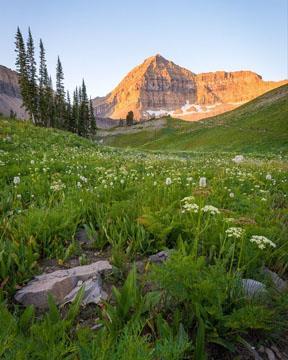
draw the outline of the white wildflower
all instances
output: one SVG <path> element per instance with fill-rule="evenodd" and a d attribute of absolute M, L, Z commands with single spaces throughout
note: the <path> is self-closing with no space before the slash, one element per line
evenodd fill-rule
<path fill-rule="evenodd" d="M 61 180 L 56 180 L 58 181 L 55 181 L 51 184 L 50 189 L 56 192 L 61 190 L 67 187 L 66 186 L 64 183 L 63 184 Z"/>
<path fill-rule="evenodd" d="M 275 248 L 276 246 L 276 244 L 274 243 L 269 239 L 264 236 L 257 235 L 253 235 L 250 240 L 251 243 L 255 243 L 258 247 L 259 249 L 263 249 L 262 250 L 266 248 L 266 245 L 268 245 Z"/>
<path fill-rule="evenodd" d="M 202 187 L 206 187 L 207 186 L 207 182 L 206 177 L 200 177 L 199 182 L 199 186 Z"/>
<path fill-rule="evenodd" d="M 220 211 L 218 210 L 219 209 L 211 205 L 205 205 L 201 210 L 206 213 L 210 213 L 212 215 L 220 214 Z"/>
<path fill-rule="evenodd" d="M 229 195 L 230 198 L 234 198 L 234 196 L 235 196 L 233 192 L 230 192 Z"/>
<path fill-rule="evenodd" d="M 266 180 L 270 180 L 268 181 L 272 180 L 272 175 L 268 173 L 266 176 Z"/>
<path fill-rule="evenodd" d="M 244 156 L 242 155 L 237 155 L 231 160 L 235 163 L 238 164 L 244 161 Z"/>
<path fill-rule="evenodd" d="M 80 183 L 78 180 L 77 185 L 77 187 L 80 188 L 82 187 L 81 181 Z"/>
<path fill-rule="evenodd" d="M 165 184 L 168 186 L 172 184 L 172 180 L 169 176 L 167 179 L 166 177 Z"/>
<path fill-rule="evenodd" d="M 20 178 L 21 177 L 17 176 L 15 178 L 14 176 L 13 182 L 15 185 L 20 184 Z"/>
<path fill-rule="evenodd" d="M 244 233 L 244 229 L 243 229 L 239 227 L 232 227 L 228 228 L 225 232 L 227 235 L 227 237 L 232 238 L 241 238 Z"/>

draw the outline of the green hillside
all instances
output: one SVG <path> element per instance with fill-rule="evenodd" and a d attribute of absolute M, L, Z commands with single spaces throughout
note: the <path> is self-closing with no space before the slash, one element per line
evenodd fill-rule
<path fill-rule="evenodd" d="M 197 122 L 185 122 L 177 119 L 169 118 L 166 119 L 167 126 L 160 128 L 139 131 L 131 134 L 129 129 L 126 134 L 114 135 L 112 130 L 111 135 L 104 138 L 105 143 L 113 146 L 122 147 L 135 147 L 143 149 L 158 150 L 185 151 L 228 151 L 257 152 L 266 151 L 273 152 L 286 151 L 288 144 L 288 85 L 284 85 L 267 93 L 240 107 L 232 111 L 210 118 Z"/>

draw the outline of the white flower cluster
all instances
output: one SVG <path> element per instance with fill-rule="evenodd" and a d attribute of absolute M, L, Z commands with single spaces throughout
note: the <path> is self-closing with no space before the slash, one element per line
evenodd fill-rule
<path fill-rule="evenodd" d="M 205 205 L 202 209 L 203 212 L 208 213 L 212 215 L 220 214 L 220 213 L 219 209 L 211 205 Z"/>
<path fill-rule="evenodd" d="M 275 248 L 276 246 L 277 245 L 270 240 L 264 236 L 257 235 L 253 235 L 250 240 L 251 243 L 255 243 L 258 247 L 258 248 L 262 250 L 266 248 L 266 245 L 268 245 Z"/>
<path fill-rule="evenodd" d="M 21 177 L 17 176 L 15 178 L 14 176 L 13 182 L 15 185 L 20 184 L 20 178 Z"/>
<path fill-rule="evenodd" d="M 61 180 L 56 180 L 58 181 L 55 181 L 51 184 L 50 189 L 54 191 L 55 192 L 60 191 L 65 188 L 66 188 L 66 185 L 64 183 L 63 184 Z"/>
<path fill-rule="evenodd" d="M 206 187 L 207 185 L 207 181 L 206 177 L 200 177 L 199 182 L 199 186 L 202 187 Z"/>
<path fill-rule="evenodd" d="M 192 202 L 194 201 L 194 197 L 193 196 L 189 196 L 182 199 L 181 202 L 183 202 L 182 209 L 182 213 L 189 212 L 198 213 L 199 209 L 199 207 L 196 203 Z"/>
<path fill-rule="evenodd" d="M 172 180 L 169 176 L 167 179 L 166 177 L 165 184 L 168 186 L 172 184 Z"/>
<path fill-rule="evenodd" d="M 237 155 L 231 160 L 235 163 L 238 164 L 244 161 L 244 156 L 242 155 Z"/>
<path fill-rule="evenodd" d="M 228 238 L 234 238 L 238 239 L 241 238 L 244 233 L 244 229 L 243 229 L 239 227 L 232 227 L 228 228 L 225 232 L 226 233 Z"/>

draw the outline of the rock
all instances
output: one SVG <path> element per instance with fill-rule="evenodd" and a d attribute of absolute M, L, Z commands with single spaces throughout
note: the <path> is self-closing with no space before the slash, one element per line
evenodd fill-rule
<path fill-rule="evenodd" d="M 101 282 L 101 278 L 99 277 L 94 277 L 96 278 L 89 279 L 83 282 L 81 280 L 78 282 L 76 287 L 67 295 L 66 295 L 64 299 L 66 304 L 67 303 L 72 302 L 76 297 L 79 291 L 83 286 L 84 288 L 84 295 L 82 300 L 82 304 L 85 305 L 92 303 L 98 304 L 99 303 L 103 300 L 107 300 L 108 296 L 106 292 L 102 290 Z"/>
<path fill-rule="evenodd" d="M 116 88 L 104 97 L 93 98 L 93 105 L 96 118 L 110 118 L 115 119 L 115 125 L 118 119 L 125 119 L 128 111 L 133 110 L 134 118 L 138 120 L 162 116 L 169 114 L 188 120 L 197 120 L 230 110 L 262 94 L 287 82 L 288 81 L 276 82 L 264 81 L 259 75 L 251 71 L 241 71 L 229 72 L 221 71 L 196 74 L 172 62 L 158 54 L 149 58 L 129 72 Z"/>
<path fill-rule="evenodd" d="M 276 289 L 280 292 L 282 292 L 288 289 L 288 283 L 281 278 L 278 274 L 272 271 L 267 268 L 264 268 L 264 273 L 270 278 Z"/>
<path fill-rule="evenodd" d="M 266 291 L 266 286 L 262 283 L 252 279 L 242 279 L 242 287 L 246 296 L 249 298 L 251 298 L 263 295 L 264 294 L 266 294 L 267 290 Z"/>
<path fill-rule="evenodd" d="M 265 351 L 269 360 L 276 360 L 275 354 L 274 353 L 271 349 L 267 348 L 266 347 Z"/>
<path fill-rule="evenodd" d="M 105 272 L 112 269 L 112 267 L 108 261 L 99 261 L 88 265 L 75 267 L 65 270 L 59 270 L 48 274 L 44 274 L 37 276 L 25 286 L 16 293 L 15 298 L 18 302 L 26 306 L 33 304 L 36 307 L 40 309 L 46 309 L 48 306 L 48 294 L 52 295 L 56 304 L 62 304 L 66 302 L 72 301 L 75 296 L 81 287 L 79 282 L 82 281 L 85 288 L 85 300 L 88 304 L 91 299 L 95 299 L 102 295 L 106 296 L 100 289 L 100 275 Z"/>
<path fill-rule="evenodd" d="M 79 242 L 81 244 L 85 246 L 91 246 L 96 239 L 96 234 L 92 237 L 94 238 L 89 237 L 89 234 L 88 234 L 86 229 L 84 228 L 80 228 L 76 233 L 76 238 Z"/>
<path fill-rule="evenodd" d="M 154 254 L 150 256 L 149 257 L 149 261 L 153 263 L 161 263 L 167 260 L 169 256 L 169 251 L 167 250 L 163 250 L 165 251 L 161 251 L 156 254 Z"/>

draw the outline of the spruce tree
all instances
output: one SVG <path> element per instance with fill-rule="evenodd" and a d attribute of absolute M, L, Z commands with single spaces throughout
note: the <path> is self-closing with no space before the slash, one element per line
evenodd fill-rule
<path fill-rule="evenodd" d="M 38 111 L 38 95 L 36 77 L 36 64 L 34 52 L 34 43 L 31 31 L 29 26 L 28 32 L 27 51 L 27 63 L 28 85 L 28 94 L 29 112 L 31 116 L 32 120 L 35 124 L 38 124 L 38 120 L 39 116 Z"/>
<path fill-rule="evenodd" d="M 78 129 L 79 115 L 79 102 L 78 89 L 77 86 L 73 94 L 73 98 L 72 115 L 72 120 L 73 124 L 72 126 L 73 130 L 72 131 L 76 133 L 79 133 Z"/>
<path fill-rule="evenodd" d="M 23 105 L 27 112 L 29 112 L 29 97 L 28 80 L 27 59 L 25 45 L 25 44 L 20 30 L 18 26 L 15 38 L 15 47 L 16 45 L 15 52 L 17 53 L 16 58 L 16 68 L 19 74 L 19 82 L 22 99 Z"/>
<path fill-rule="evenodd" d="M 90 127 L 90 131 L 92 135 L 95 135 L 96 131 L 96 120 L 94 114 L 93 106 L 91 98 L 90 97 L 89 104 L 89 119 Z"/>
<path fill-rule="evenodd" d="M 64 75 L 62 65 L 59 56 L 58 57 L 57 61 L 56 74 L 56 91 L 55 100 L 56 120 L 56 127 L 63 128 L 64 124 L 65 112 L 65 96 L 64 79 Z"/>
<path fill-rule="evenodd" d="M 83 136 L 87 136 L 88 135 L 90 131 L 89 116 L 89 103 L 87 95 L 86 86 L 84 81 L 83 79 L 79 94 L 81 94 L 80 98 L 79 113 L 79 124 L 78 131 L 79 135 Z"/>
<path fill-rule="evenodd" d="M 49 120 L 49 98 L 51 94 L 49 87 L 49 80 L 46 62 L 44 45 L 43 44 L 42 40 L 40 38 L 40 53 L 39 76 L 39 121 L 42 125 L 47 126 L 48 126 Z"/>
<path fill-rule="evenodd" d="M 46 87 L 45 96 L 47 104 L 47 115 L 48 113 L 47 120 L 47 126 L 50 127 L 55 127 L 55 122 L 56 124 L 55 117 L 55 94 L 53 89 L 53 85 L 51 76 L 49 76 L 48 79 L 48 86 Z"/>
<path fill-rule="evenodd" d="M 72 109 L 70 95 L 68 90 L 67 92 L 67 97 L 66 95 L 67 101 L 66 100 L 65 122 L 65 129 L 70 131 L 74 133 L 73 128 L 72 113 Z"/>

